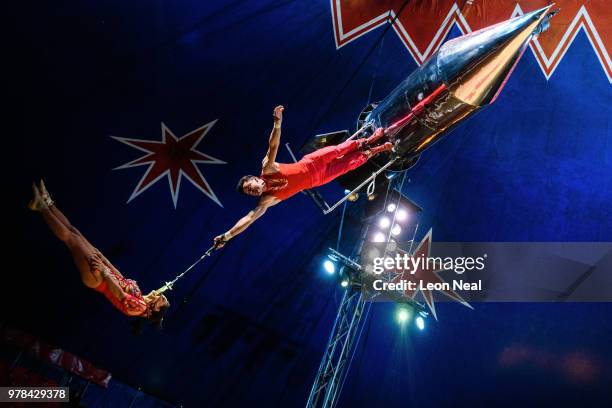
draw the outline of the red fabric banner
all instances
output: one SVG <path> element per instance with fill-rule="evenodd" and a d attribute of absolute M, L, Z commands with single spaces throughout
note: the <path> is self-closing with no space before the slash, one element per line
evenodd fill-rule
<path fill-rule="evenodd" d="M 112 375 L 107 371 L 98 368 L 88 361 L 81 358 L 73 354 L 51 345 L 33 336 L 15 329 L 2 326 L 2 338 L 5 343 L 16 347 L 33 356 L 61 367 L 68 371 L 105 388 L 107 388 Z"/>

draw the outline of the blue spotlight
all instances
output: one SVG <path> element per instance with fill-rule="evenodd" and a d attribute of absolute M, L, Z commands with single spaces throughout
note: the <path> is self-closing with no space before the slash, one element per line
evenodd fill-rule
<path fill-rule="evenodd" d="M 419 316 L 418 316 L 415 321 L 415 323 L 418 329 L 422 331 L 425 327 L 425 321 L 423 317 Z"/>
<path fill-rule="evenodd" d="M 409 321 L 413 316 L 413 312 L 412 308 L 405 305 L 399 305 L 396 309 L 396 318 L 397 322 L 401 325 L 403 325 Z"/>

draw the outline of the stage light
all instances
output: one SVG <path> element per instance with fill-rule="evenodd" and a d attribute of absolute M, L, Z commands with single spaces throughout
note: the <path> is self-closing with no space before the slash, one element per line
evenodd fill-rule
<path fill-rule="evenodd" d="M 341 287 L 346 288 L 349 284 L 348 278 L 347 280 L 346 278 L 344 279 L 340 282 Z"/>
<path fill-rule="evenodd" d="M 396 318 L 398 322 L 399 323 L 403 325 L 404 324 L 410 320 L 412 316 L 412 311 L 409 307 L 405 306 L 400 306 L 397 311 L 396 314 Z"/>
<path fill-rule="evenodd" d="M 369 201 L 373 201 L 377 196 L 376 192 L 375 194 L 374 192 L 373 194 L 371 194 L 367 196 L 368 200 Z"/>
<path fill-rule="evenodd" d="M 357 201 L 359 198 L 359 193 L 355 193 L 351 194 L 348 198 L 348 201 L 353 202 Z"/>
<path fill-rule="evenodd" d="M 415 321 L 415 323 L 418 329 L 422 331 L 425 327 L 425 321 L 422 316 L 418 316 Z"/>
<path fill-rule="evenodd" d="M 390 212 L 391 212 L 395 211 L 396 207 L 396 204 L 394 203 L 390 203 L 387 207 L 387 211 Z"/>
<path fill-rule="evenodd" d="M 334 274 L 335 272 L 335 265 L 332 261 L 328 260 L 325 260 L 323 264 L 323 266 L 325 270 L 328 274 Z"/>
<path fill-rule="evenodd" d="M 379 226 L 384 229 L 388 228 L 390 226 L 391 222 L 389 218 L 385 216 L 383 217 L 381 217 L 379 221 Z"/>
<path fill-rule="evenodd" d="M 380 242 L 378 243 L 384 242 L 386 241 L 386 237 L 384 233 L 380 232 L 378 232 L 374 235 L 373 240 L 375 242 Z"/>
<path fill-rule="evenodd" d="M 408 214 L 406 210 L 401 208 L 397 211 L 396 215 L 396 219 L 400 221 L 403 221 L 407 219 Z"/>
<path fill-rule="evenodd" d="M 397 235 L 401 234 L 401 227 L 397 224 L 395 224 L 391 230 L 391 234 L 395 236 L 399 236 Z"/>

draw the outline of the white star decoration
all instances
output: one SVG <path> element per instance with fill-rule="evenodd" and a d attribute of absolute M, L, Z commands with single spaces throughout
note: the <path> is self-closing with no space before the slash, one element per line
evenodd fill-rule
<path fill-rule="evenodd" d="M 393 281 L 405 280 L 409 282 L 414 282 L 416 289 L 405 289 L 404 294 L 414 300 L 416 296 L 420 292 L 433 316 L 437 320 L 434 297 L 432 291 L 426 289 L 422 290 L 418 289 L 420 287 L 419 282 L 436 284 L 445 282 L 438 273 L 445 270 L 436 270 L 429 267 L 428 262 L 420 263 L 417 268 L 413 271 L 406 269 L 397 272 L 396 278 Z M 415 258 L 421 257 L 426 260 L 431 257 L 432 233 L 432 229 L 430 229 L 411 256 Z M 453 290 L 449 289 L 447 290 L 438 290 L 448 297 L 458 302 L 471 309 L 474 308 L 458 294 Z M 397 252 L 402 256 L 408 253 L 398 248 Z"/>
<path fill-rule="evenodd" d="M 128 203 L 165 176 L 167 177 L 174 205 L 176 209 L 182 178 L 186 178 L 209 198 L 222 207 L 221 203 L 198 168 L 197 164 L 225 164 L 227 163 L 196 150 L 197 146 L 218 120 L 214 120 L 178 138 L 173 133 L 162 121 L 161 125 L 162 141 L 134 139 L 110 136 L 114 139 L 146 153 L 144 156 L 113 169 L 117 170 L 147 165 L 147 169 L 129 198 Z"/>

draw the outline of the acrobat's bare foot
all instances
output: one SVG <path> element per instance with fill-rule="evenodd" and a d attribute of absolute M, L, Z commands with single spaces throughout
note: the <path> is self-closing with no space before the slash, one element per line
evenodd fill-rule
<path fill-rule="evenodd" d="M 49 207 L 53 206 L 54 204 L 50 194 L 47 190 L 43 180 L 41 179 L 38 186 L 43 202 Z"/>
<path fill-rule="evenodd" d="M 42 211 L 47 208 L 48 208 L 44 201 L 40 192 L 35 183 L 32 183 L 33 197 L 30 201 L 28 205 L 28 208 L 33 211 L 38 211 L 38 212 Z"/>

